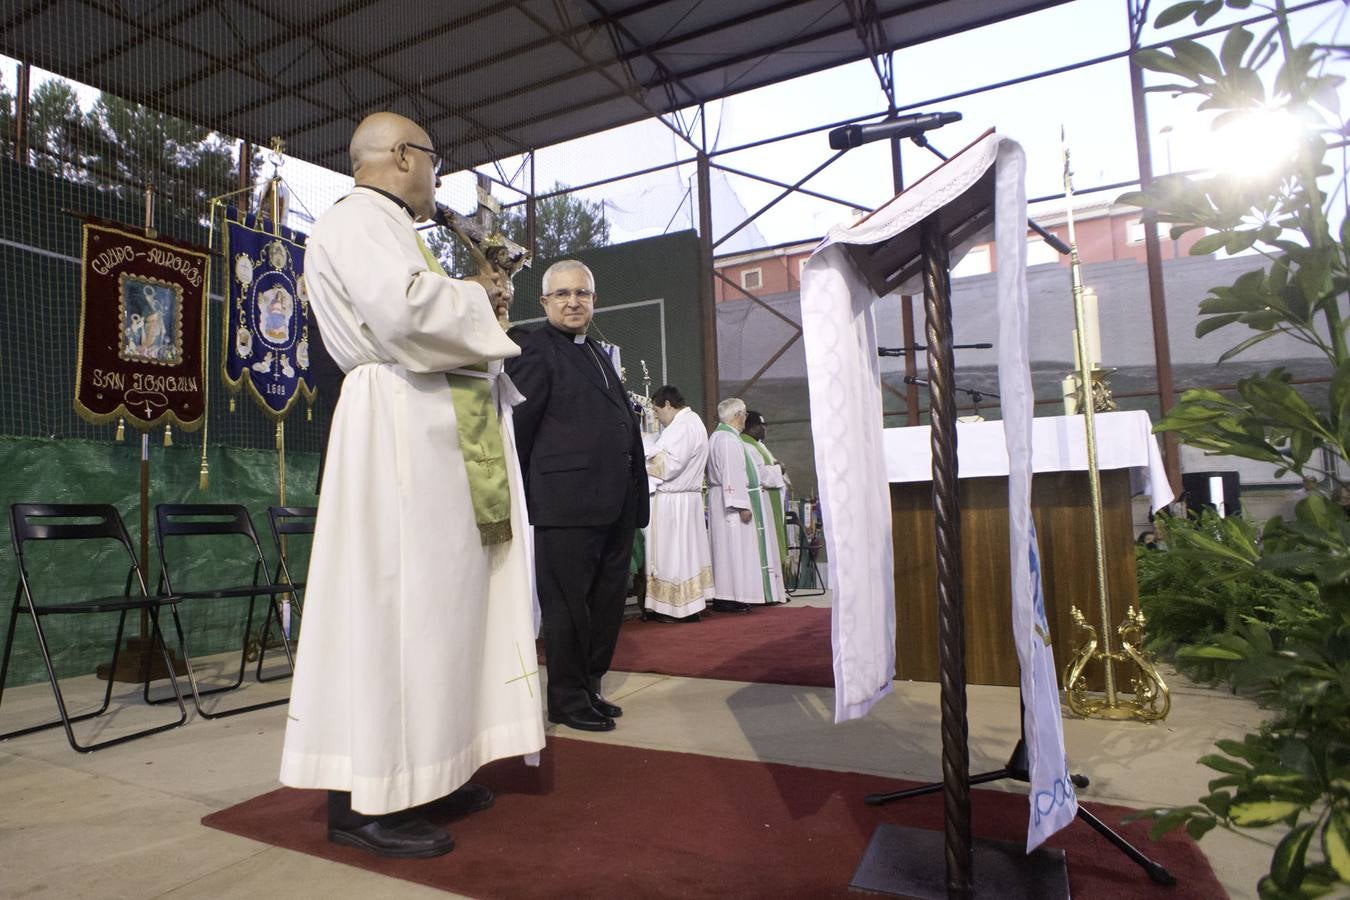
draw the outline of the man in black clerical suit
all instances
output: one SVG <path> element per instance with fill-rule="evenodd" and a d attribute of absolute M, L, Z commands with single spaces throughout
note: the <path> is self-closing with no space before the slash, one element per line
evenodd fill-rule
<path fill-rule="evenodd" d="M 513 410 L 516 441 L 535 544 L 535 564 L 548 666 L 548 717 L 553 722 L 588 731 L 611 731 L 623 710 L 602 697 L 600 680 L 610 666 L 622 619 L 634 532 L 648 523 L 647 479 L 639 425 L 616 369 L 599 343 L 585 336 L 594 312 L 595 284 L 591 271 L 579 261 L 566 260 L 553 264 L 543 275 L 541 301 L 549 321 L 521 339 L 522 355 L 507 362 L 506 372 L 526 399 Z"/>

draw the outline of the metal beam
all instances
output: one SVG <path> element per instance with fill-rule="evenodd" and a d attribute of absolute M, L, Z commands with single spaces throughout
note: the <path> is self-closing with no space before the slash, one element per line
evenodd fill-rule
<path fill-rule="evenodd" d="M 715 427 L 718 422 L 716 411 L 720 391 L 717 337 L 716 303 L 713 278 L 717 273 L 712 254 L 712 220 L 710 178 L 710 166 L 705 152 L 700 152 L 697 158 L 697 186 L 699 210 L 700 282 L 700 309 L 702 314 L 704 419 L 709 428 Z M 706 131 L 703 140 L 706 147 Z"/>
<path fill-rule="evenodd" d="M 597 62 L 590 58 L 581 42 L 575 38 L 577 30 L 568 20 L 563 23 L 568 29 L 566 35 L 555 29 L 527 8 L 525 0 L 515 0 L 516 9 L 538 27 L 552 35 L 557 42 L 571 52 L 583 65 L 583 72 L 570 72 L 570 77 L 578 77 L 582 74 L 591 73 L 598 75 L 617 89 L 677 135 L 687 141 L 688 136 L 665 120 L 663 111 L 653 106 L 648 102 L 645 89 L 630 77 L 626 83 L 612 75 L 607 69 L 617 64 L 624 68 L 616 59 Z M 561 19 L 569 19 L 566 4 L 559 3 L 555 6 Z"/>
<path fill-rule="evenodd" d="M 1156 210 L 1145 208 L 1141 214 L 1144 230 L 1147 272 L 1160 412 L 1164 417 L 1175 403 L 1174 376 L 1168 331 L 1166 303 L 1160 246 L 1157 235 Z M 1153 182 L 1150 139 L 1142 68 L 1131 53 L 1129 64 L 1129 75 L 1134 114 L 1136 146 L 1141 189 L 1147 191 Z M 1175 432 L 1163 432 L 1164 465 L 1174 494 L 1179 496 L 1181 488 L 1179 448 Z M 1130 26 L 1132 49 L 1137 47 L 1137 20 L 1133 2 L 1126 0 Z"/>
<path fill-rule="evenodd" d="M 720 164 L 713 163 L 713 167 L 725 172 L 756 180 L 782 188 L 792 189 L 799 193 L 814 197 L 854 209 L 870 209 L 866 204 L 858 204 L 798 186 L 794 188 L 789 184 L 761 175 L 748 172 Z"/>

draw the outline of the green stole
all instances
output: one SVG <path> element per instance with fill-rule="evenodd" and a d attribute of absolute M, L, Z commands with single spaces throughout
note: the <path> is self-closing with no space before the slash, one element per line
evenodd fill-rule
<path fill-rule="evenodd" d="M 763 594 L 766 604 L 774 601 L 769 571 L 761 488 L 754 462 L 742 447 L 752 514 L 757 533 L 759 557 L 761 563 L 762 585 Z M 741 433 L 725 423 L 720 423 L 716 430 L 725 431 L 740 439 Z"/>
<path fill-rule="evenodd" d="M 783 494 L 780 489 L 767 488 L 762 492 L 768 497 L 773 513 L 778 539 L 779 558 L 781 564 L 786 564 L 786 539 Z M 766 465 L 774 465 L 776 462 L 765 446 L 759 441 L 748 434 L 742 433 L 741 439 L 755 449 L 762 457 Z"/>
<path fill-rule="evenodd" d="M 511 539 L 511 505 L 505 455 L 498 417 L 489 379 L 455 373 L 446 373 L 455 410 L 459 446 L 466 470 L 471 501 L 482 545 L 505 543 Z M 431 273 L 448 277 L 443 267 L 418 234 L 413 232 Z M 487 372 L 487 364 L 464 367 Z"/>

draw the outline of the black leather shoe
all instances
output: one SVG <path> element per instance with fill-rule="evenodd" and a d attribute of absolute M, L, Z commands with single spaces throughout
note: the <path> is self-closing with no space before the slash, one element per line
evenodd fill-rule
<path fill-rule="evenodd" d="M 605 732 L 614 730 L 616 725 L 612 718 L 607 717 L 594 710 L 589 708 L 583 711 L 573 713 L 549 714 L 549 721 L 578 730 L 597 732 Z"/>
<path fill-rule="evenodd" d="M 600 715 L 612 719 L 623 716 L 623 712 L 621 707 L 608 701 L 598 692 L 592 692 L 590 696 L 591 704 L 592 708 Z"/>
<path fill-rule="evenodd" d="M 450 794 L 416 808 L 434 814 L 438 817 L 457 818 L 490 808 L 495 802 L 495 797 L 492 791 L 485 786 L 470 782 Z"/>
<path fill-rule="evenodd" d="M 743 602 L 717 599 L 711 600 L 711 608 L 719 612 L 730 613 L 748 613 L 750 609 L 749 605 Z"/>
<path fill-rule="evenodd" d="M 417 816 L 396 815 L 376 818 L 364 824 L 347 827 L 329 827 L 328 837 L 331 842 L 359 848 L 383 857 L 398 858 L 424 858 L 444 855 L 454 849 L 454 841 L 446 831 Z"/>

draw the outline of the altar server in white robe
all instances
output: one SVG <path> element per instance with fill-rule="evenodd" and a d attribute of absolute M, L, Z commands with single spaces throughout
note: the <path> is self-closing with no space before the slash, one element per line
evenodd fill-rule
<path fill-rule="evenodd" d="M 672 385 L 661 386 L 650 398 L 657 417 L 663 427 L 659 437 L 647 453 L 647 470 L 657 484 L 652 500 L 651 521 L 647 534 L 646 553 L 647 580 L 644 606 L 650 617 L 666 622 L 696 622 L 713 594 L 713 578 L 703 495 L 703 481 L 708 458 L 708 437 L 701 419 L 687 405 L 680 391 Z"/>
<path fill-rule="evenodd" d="M 493 306 L 510 302 L 501 284 L 485 276 L 464 282 L 446 276 L 413 227 L 433 214 L 439 160 L 425 131 L 402 116 L 378 112 L 357 126 L 350 149 L 356 188 L 318 219 L 308 245 L 306 272 L 311 303 L 329 352 L 347 375 L 334 415 L 308 576 L 307 599 L 281 763 L 281 782 L 292 787 L 329 790 L 328 839 L 392 857 L 435 856 L 454 848 L 448 833 L 415 813 L 388 815 L 433 801 L 452 811 L 470 812 L 492 804 L 492 792 L 467 780 L 490 760 L 538 752 L 544 741 L 531 606 L 531 575 L 525 544 L 529 537 L 510 425 L 510 382 L 492 377 L 519 348 L 503 333 Z"/>
<path fill-rule="evenodd" d="M 726 612 L 745 612 L 752 605 L 781 602 L 786 598 L 772 512 L 762 491 L 751 449 L 740 438 L 746 419 L 746 405 L 739 398 L 729 398 L 718 404 L 719 425 L 710 436 L 707 472 L 708 490 L 709 530 L 714 580 L 713 609 Z"/>

